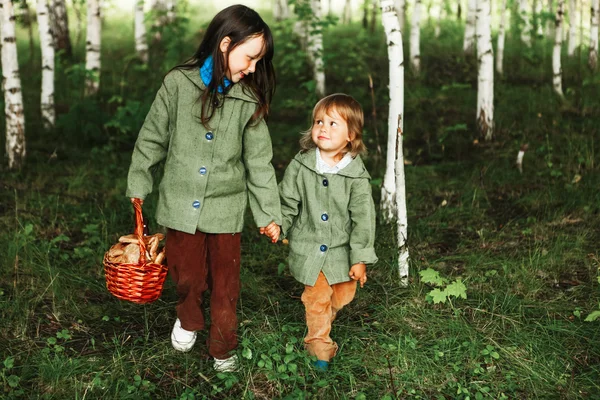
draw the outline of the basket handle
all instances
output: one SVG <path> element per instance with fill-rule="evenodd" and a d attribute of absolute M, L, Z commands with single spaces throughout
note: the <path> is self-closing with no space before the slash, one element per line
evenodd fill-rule
<path fill-rule="evenodd" d="M 139 242 L 140 255 L 138 263 L 140 265 L 146 264 L 146 245 L 144 239 L 144 224 L 142 210 L 142 200 L 138 198 L 134 198 L 132 202 L 135 212 L 135 226 L 134 233 Z"/>

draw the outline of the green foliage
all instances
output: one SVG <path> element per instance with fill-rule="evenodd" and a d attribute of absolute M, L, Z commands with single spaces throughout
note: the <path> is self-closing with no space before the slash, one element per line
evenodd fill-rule
<path fill-rule="evenodd" d="M 467 299 L 466 287 L 460 278 L 449 283 L 447 279 L 440 276 L 438 272 L 430 268 L 428 268 L 419 272 L 422 282 L 436 287 L 427 294 L 426 299 L 429 302 L 434 304 L 443 303 L 452 298 L 458 298 Z"/>

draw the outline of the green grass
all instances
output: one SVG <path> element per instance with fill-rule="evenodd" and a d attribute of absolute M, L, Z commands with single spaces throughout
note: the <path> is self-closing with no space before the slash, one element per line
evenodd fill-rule
<path fill-rule="evenodd" d="M 239 307 L 241 372 L 216 375 L 206 354 L 202 332 L 192 353 L 175 353 L 169 342 L 176 298 L 173 285 L 168 281 L 161 299 L 147 306 L 117 301 L 105 290 L 101 256 L 118 237 L 132 230 L 132 208 L 123 194 L 133 141 L 164 72 L 194 50 L 198 15 L 191 12 L 195 19 L 183 26 L 185 40 L 171 36 L 148 70 L 131 60 L 130 21 L 114 17 L 105 23 L 103 84 L 97 100 L 80 100 L 81 76 L 71 66 L 81 62 L 82 48 L 75 49 L 75 59 L 59 67 L 57 100 L 61 114 L 57 130 L 43 133 L 39 119 L 39 57 L 21 59 L 26 110 L 28 150 L 27 165 L 17 173 L 0 166 L 0 356 L 1 398 L 229 399 L 250 398 L 393 399 L 600 398 L 600 335 L 596 324 L 583 321 L 598 305 L 600 186 L 600 103 L 596 95 L 600 82 L 580 61 L 563 58 L 567 104 L 562 104 L 552 95 L 549 43 L 541 41 L 525 53 L 514 37 L 508 35 L 505 76 L 496 80 L 495 103 L 496 140 L 491 144 L 475 142 L 476 62 L 462 56 L 462 28 L 449 20 L 443 25 L 444 35 L 435 41 L 431 26 L 422 29 L 422 76 L 406 74 L 405 139 L 406 172 L 411 268 L 409 288 L 398 286 L 395 226 L 378 225 L 376 249 L 381 261 L 369 270 L 369 282 L 337 319 L 332 334 L 341 347 L 328 374 L 316 373 L 301 345 L 305 330 L 300 296 L 303 288 L 280 265 L 285 263 L 287 248 L 260 238 L 249 214 L 243 236 L 242 294 Z M 374 151 L 378 142 L 385 147 L 387 102 L 387 55 L 381 27 L 372 35 L 358 25 L 330 27 L 325 36 L 329 90 L 351 93 L 363 104 L 366 116 L 365 137 L 371 154 L 365 159 L 376 184 L 383 176 L 383 162 Z M 274 141 L 274 163 L 279 177 L 298 148 L 297 137 L 306 127 L 314 100 L 307 66 L 287 24 L 275 25 L 279 86 L 269 124 Z M 433 269 L 450 282 L 461 279 L 467 289 L 467 299 L 450 298 L 446 303 L 434 304 L 426 297 L 433 287 L 420 279 L 419 270 Z M 513 165 L 520 145 L 529 143 L 521 175 Z M 368 75 L 375 81 L 377 123 L 372 120 Z M 155 195 L 144 204 L 154 230 Z M 28 52 L 26 36 L 18 34 L 20 55 Z M 379 187 L 374 184 L 374 198 L 379 201 Z"/>

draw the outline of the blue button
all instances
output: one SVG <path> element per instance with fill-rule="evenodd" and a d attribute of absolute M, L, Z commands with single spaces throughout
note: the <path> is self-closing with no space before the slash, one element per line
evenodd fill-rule
<path fill-rule="evenodd" d="M 206 139 L 210 141 L 211 140 L 214 138 L 214 134 L 210 131 L 205 134 Z"/>
<path fill-rule="evenodd" d="M 322 221 L 327 221 L 328 219 L 328 215 L 325 213 L 324 212 L 321 216 Z"/>
<path fill-rule="evenodd" d="M 327 246 L 323 244 L 323 245 L 320 246 L 320 251 L 324 252 L 327 251 L 328 246 L 327 248 Z"/>
<path fill-rule="evenodd" d="M 199 172 L 201 175 L 205 175 L 207 171 L 207 170 L 205 167 L 201 167 L 199 170 Z"/>
<path fill-rule="evenodd" d="M 327 187 L 328 185 L 328 181 L 325 177 L 322 182 L 323 186 Z"/>
<path fill-rule="evenodd" d="M 199 203 L 201 202 L 197 200 L 193 202 L 192 206 L 196 209 L 198 209 L 199 208 L 201 203 Z"/>

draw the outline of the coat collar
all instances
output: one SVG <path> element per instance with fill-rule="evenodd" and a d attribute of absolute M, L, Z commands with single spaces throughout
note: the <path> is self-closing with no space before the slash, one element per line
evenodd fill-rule
<path fill-rule="evenodd" d="M 258 103 L 258 101 L 252 96 L 244 92 L 243 88 L 243 84 L 237 83 L 239 84 L 233 84 L 225 96 L 235 98 L 254 103 Z M 200 76 L 199 72 L 197 68 L 187 70 L 185 69 L 175 69 L 188 78 L 189 80 L 202 90 L 206 90 L 206 86 L 203 82 Z"/>
<path fill-rule="evenodd" d="M 348 165 L 336 174 L 351 178 L 364 178 L 371 179 L 361 158 L 358 154 Z M 295 157 L 296 160 L 309 169 L 318 174 L 316 167 L 316 162 L 315 149 L 311 149 L 304 152 L 299 152 Z"/>

